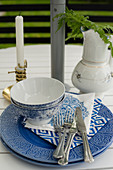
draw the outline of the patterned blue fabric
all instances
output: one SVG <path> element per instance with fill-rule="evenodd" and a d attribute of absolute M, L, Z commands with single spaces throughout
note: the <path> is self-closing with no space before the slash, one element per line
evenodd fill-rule
<path fill-rule="evenodd" d="M 88 138 L 89 139 L 97 133 L 110 119 L 108 118 L 103 117 L 99 115 L 98 114 L 101 104 L 101 100 L 100 99 L 96 99 L 94 102 L 93 112 L 91 118 L 90 129 L 89 133 Z M 58 134 L 56 132 L 47 130 L 33 129 L 30 128 L 30 130 L 34 133 L 38 135 L 42 138 L 55 145 L 57 145 L 59 140 Z M 73 142 L 71 146 L 71 149 L 81 144 L 82 142 L 82 138 L 77 134 L 76 134 L 73 140 Z M 84 108 L 82 103 L 82 110 L 86 108 L 85 107 Z M 71 105 L 68 102 L 69 102 L 68 99 L 67 101 L 68 105 Z M 86 117 L 88 113 L 86 109 L 86 114 L 87 112 Z M 78 104 L 76 103 L 78 105 L 80 104 L 78 103 Z M 79 101 L 75 101 L 77 102 Z M 75 105 L 75 103 L 73 104 Z M 73 115 L 73 112 L 72 113 Z M 84 115 L 83 116 L 84 118 Z"/>

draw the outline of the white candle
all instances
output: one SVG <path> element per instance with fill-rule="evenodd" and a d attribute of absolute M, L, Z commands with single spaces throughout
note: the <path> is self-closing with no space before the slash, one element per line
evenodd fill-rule
<path fill-rule="evenodd" d="M 21 66 L 23 67 L 24 65 L 24 44 L 23 29 L 23 17 L 21 16 L 17 16 L 15 20 L 16 22 L 16 48 L 17 62 L 17 67 L 19 63 L 20 65 Z"/>

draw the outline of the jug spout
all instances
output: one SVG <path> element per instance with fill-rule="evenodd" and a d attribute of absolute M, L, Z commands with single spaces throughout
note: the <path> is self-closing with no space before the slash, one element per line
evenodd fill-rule
<path fill-rule="evenodd" d="M 82 59 L 83 57 L 84 61 L 95 63 L 102 63 L 107 62 L 107 54 L 108 44 L 105 44 L 103 40 L 100 37 L 98 33 L 91 29 L 90 30 L 84 31 L 83 32 L 84 39 L 83 48 L 83 54 Z"/>

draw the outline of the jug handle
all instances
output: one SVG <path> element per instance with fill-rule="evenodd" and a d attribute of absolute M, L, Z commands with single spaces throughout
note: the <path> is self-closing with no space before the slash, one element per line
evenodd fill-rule
<path fill-rule="evenodd" d="M 113 35 L 110 35 L 110 36 L 109 40 L 111 44 L 109 45 L 112 45 L 113 48 Z M 113 49 L 111 49 L 111 55 L 113 58 Z"/>
<path fill-rule="evenodd" d="M 111 69 L 111 75 L 113 78 L 113 56 L 112 55 L 113 51 L 111 51 L 109 61 L 109 65 Z M 113 47 L 113 35 L 110 35 L 110 41 L 112 44 Z M 112 50 L 112 49 L 111 48 L 111 50 Z"/>

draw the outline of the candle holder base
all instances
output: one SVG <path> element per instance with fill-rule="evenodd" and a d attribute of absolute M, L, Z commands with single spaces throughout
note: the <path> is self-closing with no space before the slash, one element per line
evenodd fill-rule
<path fill-rule="evenodd" d="M 13 86 L 14 85 L 12 85 L 8 87 L 3 90 L 2 94 L 4 98 L 10 102 L 11 102 L 10 97 L 10 91 Z"/>
<path fill-rule="evenodd" d="M 27 61 L 27 60 L 24 61 L 24 65 L 22 68 L 19 63 L 17 67 L 15 67 L 15 71 L 8 72 L 8 74 L 11 73 L 15 73 L 16 75 L 16 80 L 17 84 L 18 82 L 23 80 L 27 78 L 26 75 Z M 2 93 L 3 97 L 10 102 L 11 102 L 10 97 L 10 91 L 13 86 L 14 85 L 10 85 L 10 86 L 5 88 Z"/>

